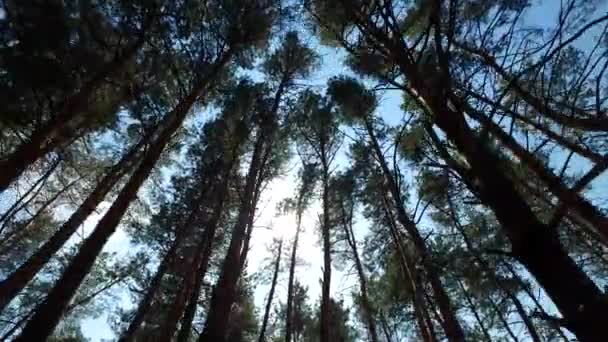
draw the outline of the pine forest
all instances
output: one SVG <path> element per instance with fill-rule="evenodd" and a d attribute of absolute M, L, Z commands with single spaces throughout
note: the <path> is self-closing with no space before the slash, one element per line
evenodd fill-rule
<path fill-rule="evenodd" d="M 0 341 L 101 342 L 192 342 L 481 342 L 608 341 L 608 0 L 0 0 Z"/>

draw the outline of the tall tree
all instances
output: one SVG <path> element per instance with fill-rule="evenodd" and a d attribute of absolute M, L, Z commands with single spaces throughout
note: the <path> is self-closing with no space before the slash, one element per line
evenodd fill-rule
<path fill-rule="evenodd" d="M 551 226 L 540 221 L 514 186 L 512 179 L 500 168 L 497 156 L 474 132 L 465 119 L 466 101 L 456 93 L 451 81 L 459 73 L 449 64 L 453 59 L 450 43 L 457 33 L 455 18 L 458 8 L 445 6 L 443 1 L 434 1 L 429 4 L 423 20 L 410 21 L 428 29 L 410 39 L 403 39 L 395 13 L 402 10 L 395 0 L 366 6 L 344 6 L 343 1 L 317 1 L 312 9 L 317 22 L 323 27 L 331 30 L 332 37 L 350 51 L 361 51 L 376 56 L 379 49 L 381 63 L 387 66 L 394 66 L 407 83 L 394 82 L 408 94 L 426 115 L 432 124 L 437 126 L 464 157 L 476 182 L 481 199 L 496 215 L 511 243 L 512 252 L 544 288 L 561 312 L 569 328 L 579 339 L 592 341 L 601 339 L 603 322 L 600 313 L 606 309 L 602 291 L 567 254 Z M 354 28 L 360 33 L 357 45 L 344 38 L 349 31 L 345 28 Z M 499 8 L 516 13 L 519 6 L 507 6 L 498 1 Z M 371 72 L 385 80 L 384 70 Z M 574 292 L 581 294 L 575 299 L 567 293 Z M 471 22 L 465 20 L 458 24 L 465 26 Z M 355 59 L 362 54 L 354 54 Z M 471 191 L 476 188 L 470 184 Z M 423 41 L 425 45 L 416 45 Z"/>
<path fill-rule="evenodd" d="M 230 12 L 243 20 L 233 24 L 224 24 L 229 37 L 219 37 L 218 46 L 222 48 L 218 54 L 210 57 L 209 66 L 203 70 L 187 95 L 179 101 L 176 107 L 167 114 L 161 130 L 158 136 L 142 159 L 141 163 L 123 188 L 111 207 L 97 225 L 93 232 L 87 239 L 60 279 L 25 327 L 17 340 L 30 340 L 34 337 L 43 338 L 49 335 L 59 320 L 63 311 L 84 277 L 93 264 L 96 257 L 110 237 L 115 231 L 130 203 L 135 197 L 138 190 L 152 170 L 156 162 L 173 135 L 179 128 L 191 108 L 208 89 L 213 87 L 218 77 L 235 54 L 241 50 L 250 48 L 252 44 L 265 40 L 267 27 L 257 27 L 253 29 L 245 26 L 249 23 L 246 19 L 255 16 L 266 13 L 263 8 L 257 11 L 248 6 L 241 8 L 219 6 L 220 9 Z M 225 18 L 214 18 L 221 23 Z"/>
<path fill-rule="evenodd" d="M 301 113 L 298 113 L 298 127 L 297 132 L 303 152 L 306 158 L 317 163 L 320 167 L 319 176 L 321 182 L 322 212 L 319 219 L 323 251 L 323 268 L 320 331 L 320 341 L 329 342 L 332 334 L 330 305 L 331 301 L 330 293 L 331 277 L 331 256 L 332 252 L 331 231 L 336 224 L 335 219 L 331 217 L 330 204 L 330 178 L 334 161 L 341 143 L 342 137 L 338 129 L 338 121 L 332 103 L 318 94 L 311 92 L 305 92 L 300 100 Z"/>
<path fill-rule="evenodd" d="M 280 269 L 282 253 L 283 240 L 274 241 L 277 245 L 276 250 L 276 254 L 273 267 L 273 272 L 270 289 L 268 295 L 263 317 L 262 322 L 259 333 L 258 342 L 262 342 L 266 341 L 266 332 L 269 320 L 270 314 L 271 309 Z"/>
<path fill-rule="evenodd" d="M 291 32 L 286 35 L 283 43 L 268 59 L 264 65 L 269 81 L 273 84 L 274 95 L 269 97 L 263 94 L 256 109 L 257 127 L 249 166 L 241 195 L 239 212 L 237 221 L 233 229 L 227 253 L 222 268 L 220 277 L 214 289 L 204 329 L 200 336 L 201 341 L 208 339 L 222 341 L 226 339 L 229 310 L 234 299 L 236 287 L 242 270 L 242 245 L 246 237 L 246 229 L 255 211 L 257 203 L 256 185 L 261 184 L 268 175 L 267 170 L 268 165 L 267 161 L 271 159 L 278 137 L 286 135 L 279 131 L 286 115 L 281 105 L 288 91 L 293 88 L 294 82 L 297 78 L 306 76 L 314 65 L 315 59 L 315 54 L 300 42 L 297 34 Z"/>
<path fill-rule="evenodd" d="M 314 188 L 317 170 L 314 165 L 304 163 L 300 171 L 298 192 L 295 201 L 289 199 L 284 203 L 285 209 L 295 211 L 296 219 L 296 229 L 292 243 L 289 265 L 289 269 L 286 304 L 285 315 L 285 342 L 291 342 L 294 316 L 293 309 L 293 302 L 294 289 L 296 284 L 295 273 L 297 258 L 298 243 L 302 229 L 302 218 L 306 209 L 310 204 L 311 198 Z"/>
<path fill-rule="evenodd" d="M 379 142 L 374 124 L 374 118 L 372 114 L 375 109 L 377 100 L 372 94 L 352 80 L 344 79 L 336 79 L 330 85 L 332 94 L 341 105 L 345 113 L 352 118 L 360 120 L 368 136 L 377 161 L 380 165 L 382 173 L 387 185 L 391 200 L 397 219 L 406 230 L 420 256 L 421 261 L 432 288 L 442 316 L 442 322 L 444 330 L 449 340 L 456 341 L 465 340 L 464 332 L 459 322 L 449 296 L 442 283 L 437 270 L 431 259 L 431 253 L 415 222 L 408 216 L 403 201 L 401 186 L 395 172 L 390 170 Z"/>

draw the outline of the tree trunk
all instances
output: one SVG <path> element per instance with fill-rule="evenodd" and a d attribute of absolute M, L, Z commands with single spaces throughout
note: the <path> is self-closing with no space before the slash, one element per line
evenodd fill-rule
<path fill-rule="evenodd" d="M 144 43 L 145 32 L 142 32 L 137 40 L 121 54 L 111 62 L 106 65 L 102 70 L 89 81 L 85 83 L 81 89 L 66 100 L 54 117 L 34 132 L 28 141 L 20 145 L 13 152 L 0 162 L 0 194 L 12 183 L 31 165 L 48 153 L 75 139 L 80 132 L 80 127 L 86 123 L 86 118 L 76 127 L 71 126 L 70 122 L 88 106 L 88 102 L 93 93 L 109 78 L 113 77 L 119 73 L 127 63 L 137 53 Z"/>
<path fill-rule="evenodd" d="M 145 293 L 139 303 L 135 314 L 131 320 L 128 327 L 121 335 L 118 342 L 129 342 L 134 340 L 137 332 L 146 315 L 151 307 L 154 297 L 160 286 L 164 275 L 165 275 L 170 264 L 173 260 L 177 251 L 178 246 L 181 242 L 181 238 L 176 237 L 169 250 L 165 255 L 159 265 L 154 276 L 146 288 Z"/>
<path fill-rule="evenodd" d="M 356 243 L 356 239 L 351 225 L 350 225 L 345 222 L 343 225 L 344 230 L 347 237 L 347 241 L 352 253 L 360 284 L 361 302 L 368 330 L 370 342 L 377 342 L 379 341 L 376 327 L 374 310 L 368 298 L 367 285 L 367 278 L 365 274 Z"/>
<path fill-rule="evenodd" d="M 256 180 L 260 174 L 261 154 L 264 143 L 265 135 L 260 134 L 255 143 L 252 157 L 246 179 L 246 182 L 240 205 L 238 219 L 232 231 L 230 243 L 222 268 L 220 277 L 214 288 L 210 304 L 204 329 L 199 338 L 199 341 L 216 341 L 220 342 L 225 341 L 228 328 L 228 323 L 230 310 L 235 298 L 236 286 L 241 273 L 240 265 L 241 249 L 245 236 L 251 212 L 255 207 L 255 203 L 253 203 Z"/>
<path fill-rule="evenodd" d="M 140 187 L 147 178 L 172 136 L 180 126 L 194 103 L 208 87 L 208 83 L 212 80 L 228 61 L 232 54 L 229 49 L 222 57 L 207 76 L 189 95 L 182 99 L 176 107 L 169 113 L 157 140 L 150 147 L 138 168 L 131 177 L 107 212 L 100 220 L 91 234 L 83 243 L 79 250 L 67 267 L 43 303 L 36 308 L 36 312 L 15 341 L 34 341 L 45 340 L 52 332 L 59 321 L 66 307 L 83 280 L 90 270 L 106 242 L 115 231 L 131 202 L 135 198 Z"/>
<path fill-rule="evenodd" d="M 507 296 L 513 303 L 516 308 L 516 310 L 522 319 L 531 338 L 535 342 L 541 342 L 540 337 L 534 325 L 525 311 L 523 306 L 515 294 L 514 294 L 499 281 L 495 275 L 495 272 L 481 255 L 478 249 L 474 247 L 472 242 L 461 225 L 456 215 L 451 197 L 448 194 L 448 202 L 450 209 L 450 214 L 456 228 L 462 236 L 469 254 L 470 253 L 480 266 L 483 272 L 491 278 L 494 282 Z"/>
<path fill-rule="evenodd" d="M 562 205 L 569 210 L 576 211 L 578 215 L 591 224 L 599 234 L 603 237 L 602 242 L 608 245 L 608 219 L 592 204 L 585 199 L 578 193 L 573 191 L 566 186 L 558 176 L 548 169 L 533 155 L 525 149 L 512 137 L 505 132 L 495 123 L 489 118 L 471 108 L 467 108 L 467 113 L 476 120 L 510 150 L 524 165 L 531 170 L 544 182 L 551 193 L 558 198 Z"/>
<path fill-rule="evenodd" d="M 455 313 L 449 297 L 444 288 L 438 275 L 438 272 L 430 259 L 430 254 L 427 248 L 424 240 L 420 234 L 414 222 L 409 218 L 401 201 L 401 195 L 400 190 L 397 185 L 387 164 L 376 137 L 374 129 L 369 118 L 365 119 L 365 126 L 385 178 L 388 183 L 390 193 L 393 199 L 395 209 L 397 213 L 397 218 L 409 234 L 412 241 L 417 251 L 421 257 L 423 266 L 425 270 L 443 319 L 441 320 L 443 328 L 449 341 L 453 342 L 465 340 L 464 330 L 462 329 Z"/>
<path fill-rule="evenodd" d="M 473 314 L 475 319 L 481 330 L 484 336 L 488 342 L 492 342 L 493 340 L 483 323 L 483 321 L 479 314 L 473 301 L 470 295 L 460 280 L 457 280 L 458 284 L 462 291 L 469 308 Z"/>
<path fill-rule="evenodd" d="M 292 329 L 293 317 L 292 313 L 293 309 L 293 292 L 295 277 L 295 270 L 297 255 L 297 250 L 301 226 L 302 217 L 303 211 L 301 207 L 301 201 L 298 201 L 298 206 L 296 214 L 296 230 L 291 252 L 289 272 L 288 283 L 286 307 L 285 328 L 285 342 L 291 342 L 292 334 Z"/>
<path fill-rule="evenodd" d="M 4 310 L 9 303 L 35 276 L 63 246 L 67 241 L 97 207 L 109 192 L 125 173 L 136 158 L 142 145 L 145 144 L 147 139 L 143 139 L 140 143 L 132 148 L 130 152 L 123 156 L 121 160 L 109 170 L 107 174 L 102 178 L 95 188 L 62 226 L 52 235 L 50 239 L 46 242 L 16 270 L 0 283 L 0 312 Z"/>
<path fill-rule="evenodd" d="M 203 331 L 199 337 L 199 341 L 215 341 L 222 342 L 226 340 L 228 329 L 229 313 L 235 298 L 237 284 L 245 261 L 240 259 L 248 225 L 252 218 L 257 204 L 256 188 L 261 181 L 262 174 L 265 164 L 264 146 L 272 146 L 275 126 L 271 122 L 268 128 L 265 121 L 259 128 L 259 135 L 255 142 L 252 156 L 239 209 L 238 218 L 231 235 L 231 239 L 218 282 L 214 288 L 208 311 L 207 318 Z M 270 110 L 267 114 L 271 121 L 276 117 L 280 102 L 284 92 L 287 80 L 283 80 L 279 85 Z"/>
<path fill-rule="evenodd" d="M 521 278 L 513 268 L 511 264 L 507 262 L 503 261 L 502 263 L 509 271 L 513 277 L 520 285 L 523 290 L 530 299 L 535 305 L 537 310 L 544 316 L 547 316 L 547 314 L 543 307 L 536 297 L 532 292 L 528 286 Z M 562 339 L 564 341 L 569 341 L 569 340 L 559 326 L 552 324 L 550 325 Z M 533 325 L 529 316 L 526 321 L 530 321 L 530 324 Z"/>
<path fill-rule="evenodd" d="M 4 222 L 0 230 L 1 234 L 5 226 L 6 222 L 27 205 L 37 194 L 57 168 L 62 160 L 62 158 L 57 158 L 51 165 L 34 183 L 31 187 L 10 206 L 0 218 L 0 222 Z M 26 199 L 37 187 L 38 189 L 30 199 L 31 200 L 26 201 Z M 25 202 L 22 206 L 22 202 Z"/>
<path fill-rule="evenodd" d="M 593 282 L 578 266 L 563 249 L 555 231 L 538 221 L 531 209 L 516 191 L 514 185 L 504 174 L 496 157 L 475 139 L 461 112 L 452 111 L 443 100 L 431 97 L 427 102 L 433 111 L 436 124 L 465 156 L 471 167 L 471 171 L 479 181 L 480 185 L 479 189 L 482 201 L 491 208 L 504 229 L 512 245 L 512 252 L 537 280 L 545 290 L 564 316 L 569 329 L 582 341 L 603 341 L 608 335 L 604 328 L 608 322 L 608 317 L 601 313 L 608 311 L 608 305 L 603 299 L 603 294 Z"/>
<path fill-rule="evenodd" d="M 278 247 L 276 261 L 275 261 L 273 277 L 272 280 L 270 290 L 265 308 L 264 314 L 258 340 L 258 342 L 263 342 L 267 339 L 265 337 L 266 329 L 268 324 L 272 302 L 274 296 L 275 288 L 277 283 L 278 275 L 280 267 L 281 256 L 282 250 L 283 240 L 281 240 Z"/>
<path fill-rule="evenodd" d="M 438 340 L 429 314 L 425 299 L 422 292 L 420 278 L 416 273 L 414 261 L 409 258 L 404 250 L 402 239 L 394 218 L 390 208 L 389 200 L 386 195 L 383 195 L 383 207 L 389 223 L 389 228 L 398 256 L 400 267 L 405 280 L 409 282 L 413 292 L 413 303 L 414 313 L 422 340 L 426 342 L 434 342 Z"/>
<path fill-rule="evenodd" d="M 327 154 L 325 148 L 325 144 L 321 141 L 321 159 L 323 167 L 323 187 L 322 200 L 323 212 L 321 225 L 323 249 L 323 261 L 324 259 L 322 287 L 320 334 L 320 342 L 331 342 L 332 331 L 331 322 L 330 286 L 331 278 L 331 258 L 330 223 L 329 216 L 330 212 L 329 207 L 329 167 Z"/>
<path fill-rule="evenodd" d="M 177 342 L 187 342 L 190 336 L 193 321 L 196 311 L 198 300 L 203 282 L 213 250 L 213 244 L 218 226 L 220 220 L 223 212 L 224 205 L 228 191 L 229 179 L 230 174 L 238 158 L 233 155 L 233 159 L 227 165 L 224 171 L 224 178 L 217 194 L 217 202 L 212 219 L 209 221 L 202 237 L 202 254 L 197 269 L 196 277 L 184 312 L 180 329 L 177 338 Z"/>

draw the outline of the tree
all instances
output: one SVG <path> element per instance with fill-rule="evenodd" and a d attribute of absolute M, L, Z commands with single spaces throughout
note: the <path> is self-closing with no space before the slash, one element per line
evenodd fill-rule
<path fill-rule="evenodd" d="M 322 294 L 321 305 L 320 338 L 321 342 L 329 342 L 331 337 L 330 304 L 331 260 L 332 244 L 330 238 L 331 230 L 336 223 L 331 216 L 329 205 L 331 168 L 341 142 L 341 136 L 338 131 L 337 119 L 331 102 L 319 95 L 311 92 L 305 92 L 300 99 L 301 113 L 298 113 L 298 124 L 297 135 L 303 150 L 302 155 L 309 159 L 308 163 L 317 163 L 320 167 L 320 176 L 322 187 L 322 213 L 319 218 L 319 224 L 321 232 L 324 262 L 323 267 Z"/>
<path fill-rule="evenodd" d="M 317 171 L 315 165 L 311 164 L 304 164 L 299 174 L 299 186 L 295 201 L 288 199 L 283 203 L 284 211 L 291 210 L 295 211 L 296 219 L 296 229 L 292 243 L 289 267 L 289 272 L 287 290 L 287 295 L 285 313 L 285 342 L 291 342 L 293 331 L 294 318 L 293 307 L 293 301 L 294 291 L 296 284 L 295 275 L 295 271 L 297 259 L 297 252 L 299 239 L 302 228 L 302 217 L 306 209 L 310 204 L 310 198 L 314 189 Z"/>
<path fill-rule="evenodd" d="M 396 2 L 388 2 L 366 6 L 344 6 L 341 1 L 316 1 L 311 10 L 316 22 L 324 28 L 330 28 L 336 41 L 350 51 L 365 51 L 366 55 L 378 56 L 377 50 L 384 54 L 379 57 L 385 66 L 394 66 L 401 76 L 406 78 L 407 84 L 392 80 L 411 97 L 428 118 L 428 130 L 434 124 L 445 134 L 447 138 L 466 159 L 471 174 L 480 185 L 469 184 L 470 189 L 478 190 L 482 201 L 495 213 L 511 243 L 512 252 L 538 281 L 556 304 L 568 322 L 569 328 L 581 339 L 594 340 L 601 336 L 599 313 L 605 305 L 602 292 L 565 252 L 552 228 L 539 220 L 521 195 L 515 190 L 513 182 L 501 168 L 496 155 L 474 132 L 465 119 L 466 101 L 456 93 L 451 81 L 458 73 L 450 64 L 452 58 L 450 42 L 457 39 L 455 18 L 456 8 L 452 7 L 446 13 L 441 1 L 430 3 L 428 9 L 429 16 L 422 25 L 428 28 L 411 39 L 401 39 L 400 24 L 395 23 Z M 353 28 L 362 33 L 354 45 L 345 38 L 346 28 Z M 516 15 L 519 6 L 509 6 L 498 2 L 499 7 Z M 374 70 L 371 74 L 387 80 L 382 70 Z M 576 301 L 566 293 L 582 293 Z M 431 47 L 422 51 L 428 45 L 417 46 L 418 42 L 430 42 Z M 465 27 L 471 22 L 468 18 L 458 24 Z M 378 22 L 371 19 L 379 18 Z M 578 311 L 583 306 L 583 312 Z"/>
<path fill-rule="evenodd" d="M 273 267 L 274 267 L 270 290 L 268 294 L 267 301 L 264 312 L 262 323 L 259 334 L 258 341 L 262 342 L 266 341 L 266 331 L 268 324 L 270 312 L 277 282 L 280 267 L 282 252 L 283 240 L 279 240 L 274 242 L 278 245 L 276 248 L 276 255 Z"/>
<path fill-rule="evenodd" d="M 247 241 L 246 229 L 254 214 L 258 200 L 257 191 L 267 175 L 268 161 L 274 159 L 271 155 L 277 151 L 273 149 L 277 138 L 286 135 L 280 132 L 283 115 L 281 105 L 282 99 L 291 88 L 295 79 L 307 75 L 313 66 L 314 56 L 305 46 L 301 45 L 295 33 L 288 33 L 282 46 L 273 53 L 265 64 L 269 79 L 274 85 L 274 95 L 270 97 L 262 96 L 256 109 L 257 129 L 253 145 L 253 149 L 241 196 L 241 202 L 238 215 L 238 219 L 233 229 L 227 253 L 222 268 L 220 277 L 214 289 L 206 322 L 200 340 L 211 339 L 221 341 L 226 340 L 228 314 L 231 304 L 234 300 L 235 290 L 244 263 L 241 245 Z"/>

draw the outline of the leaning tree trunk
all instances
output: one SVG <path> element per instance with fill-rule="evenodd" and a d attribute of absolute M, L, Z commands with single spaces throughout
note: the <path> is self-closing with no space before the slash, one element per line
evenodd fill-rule
<path fill-rule="evenodd" d="M 386 195 L 383 195 L 383 209 L 388 220 L 390 233 L 398 256 L 399 263 L 404 280 L 409 281 L 413 294 L 413 304 L 414 312 L 421 337 L 424 342 L 437 342 L 436 333 L 431 320 L 423 293 L 422 285 L 416 272 L 414 262 L 406 253 L 403 246 L 402 238 L 390 208 L 392 208 Z"/>
<path fill-rule="evenodd" d="M 262 149 L 264 144 L 265 134 L 260 134 L 255 143 L 252 157 L 246 179 L 245 187 L 239 210 L 238 219 L 232 231 L 230 243 L 222 268 L 219 280 L 214 288 L 212 297 L 210 303 L 205 326 L 199 338 L 199 341 L 225 341 L 228 328 L 228 323 L 230 310 L 235 298 L 236 286 L 241 273 L 240 264 L 241 266 L 241 246 L 245 238 L 247 228 L 251 212 L 255 208 L 254 197 L 254 190 L 256 182 L 260 174 L 261 159 Z"/>
<path fill-rule="evenodd" d="M 400 190 L 387 164 L 379 144 L 370 118 L 367 118 L 364 123 L 378 161 L 380 165 L 385 178 L 388 183 L 389 191 L 393 200 L 393 204 L 397 214 L 397 220 L 401 223 L 408 233 L 417 251 L 421 257 L 423 265 L 443 319 L 440 321 L 449 341 L 453 342 L 465 340 L 465 335 L 454 310 L 449 297 L 442 284 L 438 274 L 438 271 L 430 259 L 430 253 L 427 248 L 426 243 L 420 234 L 415 224 L 408 216 L 400 199 L 401 197 Z"/>
<path fill-rule="evenodd" d="M 209 221 L 202 237 L 202 252 L 198 266 L 193 287 L 190 292 L 187 305 L 184 311 L 180 329 L 177 336 L 177 342 L 188 342 L 191 332 L 192 324 L 196 311 L 198 300 L 203 282 L 213 250 L 213 244 L 218 226 L 223 213 L 224 205 L 228 191 L 230 175 L 238 160 L 237 151 L 239 145 L 235 143 L 235 147 L 232 152 L 232 156 L 224 168 L 222 184 L 217 188 L 216 206 L 213 211 L 213 216 Z"/>
<path fill-rule="evenodd" d="M 70 217 L 51 237 L 47 242 L 46 242 L 16 270 L 0 283 L 0 312 L 4 310 L 9 303 L 35 276 L 64 245 L 73 234 L 96 208 L 114 186 L 122 177 L 136 158 L 142 145 L 146 143 L 149 137 L 142 140 L 139 144 L 135 146 L 115 165 L 110 170 L 101 180 L 94 189 Z"/>
<path fill-rule="evenodd" d="M 0 194 L 23 173 L 28 167 L 47 154 L 77 137 L 83 122 L 75 128 L 69 123 L 85 110 L 92 95 L 106 80 L 118 74 L 134 56 L 144 44 L 145 33 L 141 33 L 137 41 L 111 62 L 106 65 L 95 77 L 84 84 L 81 89 L 66 100 L 59 111 L 53 118 L 32 133 L 28 141 L 20 145 L 13 152 L 0 162 Z"/>
<path fill-rule="evenodd" d="M 608 310 L 608 304 L 603 300 L 604 294 L 574 261 L 563 248 L 555 231 L 540 222 L 522 197 L 516 191 L 514 185 L 499 167 L 499 161 L 488 149 L 475 138 L 462 113 L 449 108 L 443 95 L 443 100 L 427 91 L 427 102 L 434 113 L 434 122 L 447 136 L 465 156 L 471 167 L 471 171 L 479 181 L 479 190 L 482 201 L 491 208 L 505 231 L 512 245 L 512 254 L 521 262 L 543 287 L 563 315 L 569 329 L 582 341 L 602 341 L 608 337 L 605 327 L 608 323 L 608 316 L 602 314 Z"/>
<path fill-rule="evenodd" d="M 474 247 L 472 241 L 466 233 L 459 221 L 454 210 L 454 206 L 450 196 L 448 195 L 447 199 L 450 210 L 450 215 L 454 224 L 454 225 L 461 235 L 465 243 L 466 248 L 480 266 L 482 271 L 491 277 L 494 282 L 507 296 L 513 303 L 531 337 L 532 341 L 537 342 L 541 342 L 541 339 L 533 323 L 527 314 L 522 304 L 514 293 L 501 282 L 495 275 L 495 271 L 490 266 L 485 259 L 483 259 L 478 249 Z"/>
<path fill-rule="evenodd" d="M 457 282 L 462 291 L 469 308 L 473 315 L 479 327 L 487 341 L 488 342 L 492 342 L 493 340 L 491 336 L 485 326 L 482 319 L 479 314 L 475 304 L 472 299 L 471 296 L 460 280 L 457 280 Z"/>
<path fill-rule="evenodd" d="M 146 153 L 140 165 L 123 188 L 112 205 L 96 226 L 92 233 L 84 242 L 44 301 L 37 307 L 36 311 L 19 336 L 15 341 L 32 341 L 43 340 L 50 336 L 76 291 L 92 267 L 97 257 L 110 237 L 115 231 L 124 214 L 135 197 L 140 187 L 147 178 L 174 133 L 178 130 L 189 111 L 195 102 L 207 88 L 209 83 L 229 60 L 232 54 L 228 50 L 205 78 L 169 113 L 159 136 Z"/>
<path fill-rule="evenodd" d="M 270 315 L 270 311 L 272 306 L 272 302 L 277 282 L 280 266 L 281 256 L 282 250 L 283 240 L 281 240 L 278 247 L 276 260 L 275 260 L 273 276 L 269 293 L 260 330 L 259 335 L 258 342 L 263 342 L 266 340 L 265 335 Z"/>
<path fill-rule="evenodd" d="M 343 222 L 343 226 L 344 232 L 347 238 L 347 242 L 350 248 L 359 280 L 360 288 L 361 302 L 368 330 L 370 342 L 379 342 L 377 331 L 374 310 L 370 301 L 369 301 L 367 288 L 367 280 L 360 257 L 355 236 L 352 228 L 352 224 L 348 222 Z M 343 209 L 343 216 L 346 215 Z M 352 211 L 350 215 L 352 219 Z"/>

